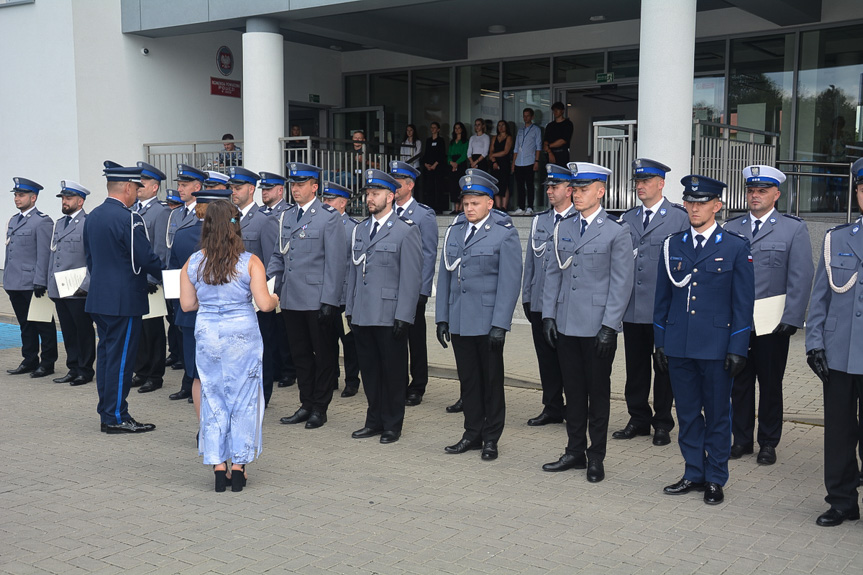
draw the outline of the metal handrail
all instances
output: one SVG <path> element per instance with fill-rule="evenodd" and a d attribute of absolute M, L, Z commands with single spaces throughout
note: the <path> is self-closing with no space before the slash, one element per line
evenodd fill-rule
<path fill-rule="evenodd" d="M 799 217 L 800 211 L 800 200 L 799 185 L 800 177 L 804 176 L 811 177 L 828 177 L 846 179 L 848 180 L 848 190 L 846 214 L 846 223 L 852 222 L 852 208 L 854 192 L 854 181 L 851 175 L 851 169 L 854 163 L 836 162 L 820 162 L 797 160 L 776 160 L 777 167 L 781 165 L 789 165 L 796 168 L 791 171 L 782 170 L 785 175 L 794 177 L 792 188 L 790 192 L 794 196 L 795 216 Z M 830 173 L 798 171 L 800 166 L 805 166 L 819 168 L 841 168 L 845 170 L 845 173 Z"/>

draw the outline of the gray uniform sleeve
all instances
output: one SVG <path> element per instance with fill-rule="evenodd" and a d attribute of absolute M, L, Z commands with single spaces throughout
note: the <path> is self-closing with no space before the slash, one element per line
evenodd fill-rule
<path fill-rule="evenodd" d="M 814 268 L 810 236 L 805 221 L 798 227 L 792 239 L 789 256 L 788 276 L 786 282 L 786 296 L 785 307 L 781 322 L 800 328 L 804 325 L 805 312 L 811 289 L 814 272 Z"/>
<path fill-rule="evenodd" d="M 324 251 L 325 255 L 323 289 L 321 295 L 321 303 L 339 307 L 341 296 L 343 290 L 346 271 L 345 263 L 347 256 L 347 249 L 344 226 L 338 219 L 336 214 L 331 213 L 330 221 L 324 230 Z"/>
<path fill-rule="evenodd" d="M 507 229 L 507 234 L 501 245 L 500 250 L 497 291 L 492 319 L 492 326 L 502 328 L 509 331 L 511 327 L 512 317 L 519 294 L 519 280 L 522 276 L 521 245 L 517 230 L 513 227 Z"/>
<path fill-rule="evenodd" d="M 50 255 L 50 247 L 53 229 L 53 222 L 50 217 L 39 217 L 39 224 L 36 234 L 36 261 L 35 268 L 34 285 L 47 286 L 47 278 Z"/>
<path fill-rule="evenodd" d="M 630 227 L 627 223 L 623 222 L 612 244 L 612 263 L 609 273 L 609 293 L 602 321 L 602 325 L 609 327 L 618 331 L 622 331 L 622 321 L 631 295 L 634 276 L 634 268 L 631 262 L 633 255 L 633 242 Z"/>
<path fill-rule="evenodd" d="M 425 267 L 421 233 L 418 226 L 410 226 L 405 234 L 400 249 L 398 298 L 396 304 L 395 319 L 414 324 L 418 299 L 423 283 L 421 274 Z"/>
<path fill-rule="evenodd" d="M 437 221 L 434 211 L 430 210 L 423 210 L 424 214 L 422 217 L 423 221 L 419 223 L 419 226 L 422 237 L 422 275 L 421 294 L 430 297 L 434 274 L 435 261 L 437 250 L 439 237 Z"/>

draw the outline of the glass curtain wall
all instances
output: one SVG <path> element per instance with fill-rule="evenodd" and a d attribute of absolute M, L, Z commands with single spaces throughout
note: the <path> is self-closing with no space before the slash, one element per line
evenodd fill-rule
<path fill-rule="evenodd" d="M 429 126 L 434 120 L 441 125 L 441 134 L 448 134 L 451 128 L 450 120 L 451 116 L 451 68 L 413 70 L 412 74 L 412 122 L 417 128 L 418 134 L 422 141 L 430 136 Z M 404 126 L 400 126 L 400 135 L 404 134 Z"/>
<path fill-rule="evenodd" d="M 475 65 L 456 67 L 457 89 L 457 107 L 459 120 L 468 125 L 476 118 L 480 117 L 484 118 L 491 131 L 489 133 L 494 135 L 496 123 L 501 117 L 500 76 L 498 63 Z"/>
<path fill-rule="evenodd" d="M 384 123 L 386 134 L 366 134 L 367 138 L 374 142 L 390 143 L 399 142 L 404 132 L 404 128 L 408 122 L 408 72 L 398 72 L 394 73 L 370 74 L 369 99 L 369 106 L 383 106 L 385 117 Z"/>

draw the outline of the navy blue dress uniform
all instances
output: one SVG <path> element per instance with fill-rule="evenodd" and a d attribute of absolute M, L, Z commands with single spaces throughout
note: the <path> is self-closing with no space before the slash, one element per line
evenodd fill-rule
<path fill-rule="evenodd" d="M 564 455 L 558 461 L 544 465 L 545 472 L 588 468 L 587 479 L 592 482 L 603 481 L 610 405 L 610 377 L 616 346 L 617 333 L 622 330 L 622 320 L 629 301 L 633 279 L 633 247 L 628 224 L 610 215 L 599 205 L 593 213 L 585 216 L 583 212 L 562 219 L 553 232 L 542 300 L 543 333 L 549 345 L 556 347 L 566 400 L 566 423 L 568 442 Z M 568 167 L 573 170 L 573 187 L 589 186 L 596 182 L 606 182 L 611 171 L 599 165 L 573 162 Z"/>
<path fill-rule="evenodd" d="M 863 356 L 860 352 L 860 342 L 863 338 L 863 224 L 859 221 L 829 229 L 824 238 L 824 246 L 815 275 L 806 325 L 807 362 L 823 383 L 824 405 L 824 478 L 827 494 L 825 500 L 831 508 L 817 519 L 817 524 L 823 526 L 836 526 L 847 520 L 855 520 L 860 518 L 858 495 L 858 471 L 855 450 L 858 439 L 857 405 L 859 397 L 863 397 Z M 863 160 L 859 160 L 852 165 L 851 176 L 859 187 L 863 183 Z"/>
<path fill-rule="evenodd" d="M 673 396 L 668 374 L 657 372 L 651 367 L 654 347 L 653 318 L 657 272 L 662 243 L 666 236 L 689 228 L 689 218 L 684 208 L 661 196 L 659 202 L 649 207 L 641 205 L 626 211 L 621 219 L 628 223 L 634 247 L 637 252 L 634 262 L 634 279 L 629 304 L 623 319 L 624 346 L 626 366 L 625 398 L 630 418 L 625 428 L 611 434 L 614 439 L 628 439 L 636 435 L 649 435 L 651 428 L 655 429 L 654 445 L 665 445 L 670 443 L 669 433 L 675 425 L 672 413 Z M 632 162 L 632 177 L 636 180 L 658 177 L 664 179 L 670 168 L 654 160 L 639 158 Z M 653 378 L 653 409 L 649 404 L 651 380 Z"/>
<path fill-rule="evenodd" d="M 678 441 L 686 464 L 682 480 L 664 489 L 666 494 L 681 494 L 692 490 L 705 491 L 705 503 L 718 504 L 724 499 L 722 488 L 728 478 L 728 461 L 731 443 L 731 380 L 747 357 L 754 305 L 754 271 L 748 240 L 730 231 L 723 231 L 715 222 L 701 234 L 691 229 L 669 236 L 663 244 L 657 278 L 654 319 L 655 357 L 660 366 L 668 369 L 675 400 L 679 430 Z M 725 184 L 707 177 L 692 175 L 680 180 L 685 188 L 683 199 L 687 202 L 705 202 L 719 197 Z"/>
<path fill-rule="evenodd" d="M 397 216 L 390 204 L 383 215 L 372 216 L 353 228 L 351 235 L 351 265 L 347 288 L 345 312 L 350 321 L 360 362 L 368 408 L 363 428 L 354 433 L 352 437 L 361 438 L 381 434 L 381 443 L 391 443 L 399 439 L 404 421 L 408 366 L 408 326 L 414 322 L 422 284 L 423 258 L 420 228 L 410 220 Z M 394 194 L 400 185 L 394 179 L 380 170 L 370 169 L 365 171 L 363 190 L 380 188 Z"/>
<path fill-rule="evenodd" d="M 303 206 L 296 204 L 279 216 L 279 235 L 276 247 L 267 267 L 267 277 L 276 277 L 276 284 L 298 380 L 301 406 L 294 415 L 281 419 L 285 423 L 299 423 L 306 420 L 306 428 L 313 429 L 326 423 L 326 414 L 336 382 L 336 322 L 339 318 L 339 304 L 343 290 L 346 270 L 347 244 L 338 212 L 315 198 Z M 291 182 L 319 181 L 321 169 L 307 164 L 290 163 L 288 178 Z"/>
<path fill-rule="evenodd" d="M 483 220 L 471 224 L 465 217 L 458 219 L 447 228 L 438 272 L 435 314 L 438 340 L 445 347 L 451 333 L 464 411 L 464 434 L 458 443 L 445 449 L 449 453 L 460 453 L 482 447 L 482 459 L 492 460 L 498 456 L 497 444 L 504 428 L 505 418 L 504 370 L 503 353 L 505 333 L 510 330 L 513 313 L 519 295 L 522 273 L 521 246 L 517 231 L 512 224 L 496 220 L 492 212 Z M 473 175 L 460 178 L 461 194 L 493 198 L 498 189 L 491 181 L 481 176 Z"/>
<path fill-rule="evenodd" d="M 132 367 L 141 329 L 141 317 L 149 311 L 147 274 L 161 280 L 162 263 L 152 249 L 147 237 L 144 220 L 120 200 L 109 195 L 105 202 L 93 210 L 85 221 L 83 236 L 87 265 L 91 281 L 85 307 L 96 323 L 98 336 L 96 380 L 99 396 L 98 411 L 104 430 L 109 433 L 137 432 L 150 431 L 156 427 L 151 424 L 138 424 L 128 413 L 127 397 L 132 373 Z M 118 167 L 112 163 L 106 163 L 105 173 L 110 193 L 113 182 L 130 182 L 140 185 L 140 167 Z"/>
<path fill-rule="evenodd" d="M 166 318 L 168 322 L 167 336 L 168 356 L 164 365 L 174 367 L 180 365 L 176 369 L 182 369 L 182 350 L 181 335 L 178 328 L 174 323 L 174 303 L 178 300 L 166 300 L 166 305 L 168 310 L 168 314 Z M 167 189 L 165 203 L 172 211 L 179 209 L 184 203 L 180 197 L 178 190 Z M 170 251 L 168 251 L 168 261 L 170 257 Z"/>
<path fill-rule="evenodd" d="M 37 298 L 46 292 L 48 263 L 53 220 L 33 206 L 12 217 L 7 225 L 5 264 L 3 275 L 3 286 L 8 295 L 20 327 L 22 344 L 21 352 L 23 359 L 19 366 L 6 371 L 11 374 L 31 373 L 31 377 L 41 377 L 52 373 L 58 356 L 55 324 L 53 319 L 49 322 L 29 322 L 27 318 L 31 299 L 36 291 Z M 37 198 L 42 186 L 31 180 L 16 176 L 12 193 L 34 194 Z M 41 341 L 41 361 L 39 355 Z"/>
<path fill-rule="evenodd" d="M 402 205 L 395 204 L 394 209 L 397 217 L 409 219 L 419 228 L 422 242 L 422 268 L 421 275 L 422 283 L 414 321 L 408 330 L 409 369 L 410 377 L 406 400 L 408 405 L 419 405 L 428 385 L 427 325 L 425 315 L 427 300 L 431 295 L 436 261 L 439 232 L 435 211 L 430 207 L 419 202 L 412 196 Z M 404 162 L 392 160 L 389 167 L 389 174 L 396 179 L 412 179 L 415 183 L 420 174 L 419 170 Z"/>
<path fill-rule="evenodd" d="M 166 239 L 166 244 L 169 251 L 172 247 L 174 242 L 174 237 L 180 229 L 187 228 L 196 225 L 198 219 L 195 214 L 194 202 L 189 206 L 185 206 L 171 211 L 167 226 Z M 191 166 L 183 164 L 179 164 L 177 168 L 178 175 L 175 181 L 200 181 L 203 186 L 208 177 L 206 173 Z"/>
<path fill-rule="evenodd" d="M 780 214 L 774 208 L 758 219 L 751 212 L 725 222 L 724 228 L 749 239 L 754 264 L 756 300 L 784 295 L 785 301 L 780 323 L 772 333 L 751 333 L 748 360 L 743 372 L 734 379 L 732 391 L 732 430 L 733 440 L 730 458 L 737 458 L 746 453 L 752 453 L 755 424 L 755 384 L 757 379 L 759 388 L 757 441 L 760 447 L 757 463 L 770 464 L 776 461 L 775 449 L 780 441 L 783 421 L 783 399 L 782 384 L 788 357 L 790 336 L 803 326 L 814 273 L 811 243 L 806 223 L 795 216 Z M 786 178 L 782 172 L 772 167 L 755 165 L 744 168 L 743 173 L 747 187 L 769 188 L 778 187 Z"/>
<path fill-rule="evenodd" d="M 85 267 L 87 263 L 83 240 L 83 230 L 87 214 L 83 209 L 60 218 L 54 225 L 50 248 L 51 252 L 47 276 L 47 293 L 54 303 L 62 332 L 66 354 L 67 375 L 53 380 L 58 383 L 68 383 L 75 386 L 92 382 L 95 373 L 93 367 L 96 356 L 95 330 L 93 320 L 85 310 L 85 302 L 91 278 L 88 273 L 76 293 L 64 298 L 60 297 L 54 273 Z M 85 199 L 90 192 L 85 187 L 71 180 L 60 181 L 61 190 L 57 197 L 70 196 L 78 196 Z"/>
<path fill-rule="evenodd" d="M 165 370 L 166 335 L 164 317 L 142 319 L 142 331 L 136 357 L 132 382 L 132 386 L 140 385 L 139 392 L 143 393 L 153 391 L 162 387 Z M 168 263 L 168 250 L 166 238 L 171 209 L 159 200 L 157 195 L 149 199 L 136 202 L 132 209 L 143 218 L 153 250 L 161 261 L 165 268 Z M 142 170 L 141 177 L 156 180 L 160 184 L 168 178 L 163 172 L 154 166 L 145 162 L 138 162 L 137 166 Z M 150 276 L 150 291 L 154 290 L 158 282 Z"/>
<path fill-rule="evenodd" d="M 537 358 L 542 389 L 543 411 L 539 416 L 528 421 L 528 425 L 534 426 L 562 422 L 565 414 L 565 405 L 563 395 L 563 378 L 556 350 L 546 342 L 542 332 L 542 321 L 543 297 L 546 273 L 553 252 L 552 239 L 555 225 L 564 218 L 575 213 L 575 209 L 571 204 L 563 213 L 557 213 L 554 208 L 533 215 L 527 249 L 524 258 L 524 275 L 522 285 L 522 301 L 527 318 L 530 322 L 535 351 Z M 567 168 L 548 163 L 545 186 L 572 182 L 573 173 Z"/>

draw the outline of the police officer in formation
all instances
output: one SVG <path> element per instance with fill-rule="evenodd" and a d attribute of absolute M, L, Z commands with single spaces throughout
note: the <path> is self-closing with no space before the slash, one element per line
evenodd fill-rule
<path fill-rule="evenodd" d="M 138 188 L 141 184 L 141 167 L 121 167 L 113 162 L 105 162 L 108 197 L 101 205 L 95 208 L 84 222 L 83 241 L 87 267 L 91 279 L 85 309 L 96 323 L 99 338 L 97 352 L 97 386 L 99 397 L 97 410 L 100 416 L 102 431 L 110 434 L 147 432 L 155 429 L 154 424 L 136 422 L 128 412 L 127 397 L 131 380 L 133 363 L 141 331 L 141 317 L 149 312 L 147 274 L 161 280 L 162 263 L 152 249 L 146 233 L 146 225 L 141 216 L 129 210 L 136 200 Z"/>
<path fill-rule="evenodd" d="M 395 194 L 394 207 L 397 217 L 409 219 L 419 228 L 422 241 L 422 266 L 421 275 L 422 283 L 414 321 L 408 329 L 408 344 L 409 348 L 410 376 L 406 399 L 406 406 L 420 405 L 428 383 L 428 360 L 425 311 L 428 299 L 431 295 L 439 235 L 435 211 L 427 205 L 417 202 L 413 197 L 416 181 L 420 173 L 417 169 L 407 163 L 399 161 L 391 161 L 388 171 L 398 184 Z"/>
<path fill-rule="evenodd" d="M 417 304 L 422 286 L 423 258 L 420 228 L 409 219 L 397 216 L 393 208 L 396 191 L 401 187 L 394 177 L 380 170 L 370 169 L 365 171 L 363 189 L 370 216 L 365 221 L 354 227 L 351 233 L 351 264 L 347 288 L 345 313 L 353 331 L 363 377 L 368 409 L 363 427 L 352 434 L 352 438 L 359 439 L 380 435 L 380 442 L 386 444 L 398 441 L 402 430 L 408 385 L 408 332 L 418 310 Z"/>
<path fill-rule="evenodd" d="M 524 258 L 524 273 L 522 289 L 522 303 L 525 315 L 531 325 L 534 346 L 538 362 L 542 391 L 543 410 L 538 416 L 528 420 L 528 426 L 541 426 L 554 423 L 562 423 L 565 413 L 563 393 L 563 377 L 556 350 L 546 342 L 542 332 L 542 303 L 547 269 L 552 260 L 554 227 L 562 220 L 575 212 L 572 201 L 572 186 L 573 174 L 568 168 L 552 164 L 547 164 L 547 178 L 544 184 L 551 209 L 535 214 L 531 223 L 530 234 Z"/>
<path fill-rule="evenodd" d="M 480 448 L 483 461 L 498 458 L 498 444 L 505 422 L 504 370 L 503 353 L 506 332 L 510 330 L 513 312 L 518 298 L 522 272 L 521 247 L 517 231 L 511 223 L 496 221 L 491 211 L 497 187 L 489 179 L 478 175 L 466 175 L 459 180 L 464 218 L 459 218 L 447 229 L 438 273 L 436 303 L 437 339 L 445 349 L 451 338 L 458 371 L 464 412 L 465 431 L 460 441 L 445 448 L 446 453 L 458 454 Z"/>
<path fill-rule="evenodd" d="M 166 306 L 168 313 L 166 318 L 168 322 L 167 337 L 168 356 L 165 361 L 165 366 L 177 370 L 183 369 L 183 362 L 182 341 L 179 329 L 174 323 L 174 303 L 179 301 L 172 299 L 166 299 Z M 174 211 L 185 205 L 179 195 L 179 191 L 172 189 L 166 189 L 165 203 L 170 210 Z M 157 241 L 166 242 L 167 237 L 158 239 Z M 168 258 L 170 258 L 170 250 L 168 250 Z M 167 242 L 165 246 L 167 250 Z"/>
<path fill-rule="evenodd" d="M 267 268 L 267 277 L 276 277 L 276 288 L 280 293 L 280 305 L 297 374 L 301 405 L 293 415 L 282 418 L 281 422 L 287 424 L 306 423 L 306 429 L 319 428 L 327 422 L 327 411 L 336 382 L 336 323 L 340 318 L 339 301 L 344 288 L 346 254 L 347 250 L 344 227 L 336 210 L 316 199 L 321 169 L 315 166 L 292 162 L 288 167 L 294 205 L 279 216 L 279 238 Z"/>
<path fill-rule="evenodd" d="M 624 346 L 626 366 L 625 399 L 630 418 L 626 426 L 612 434 L 613 439 L 630 439 L 636 436 L 648 436 L 654 430 L 653 444 L 659 446 L 668 445 L 674 424 L 672 413 L 673 396 L 668 375 L 652 369 L 652 355 L 654 350 L 653 317 L 657 272 L 662 243 L 669 234 L 688 229 L 690 220 L 684 208 L 667 200 L 663 195 L 666 174 L 671 169 L 662 163 L 645 158 L 638 158 L 632 163 L 632 176 L 637 196 L 642 204 L 623 213 L 622 220 L 628 223 L 636 253 L 634 260 L 634 278 L 629 303 L 623 319 Z M 651 377 L 653 375 L 653 410 L 649 404 Z"/>
<path fill-rule="evenodd" d="M 823 382 L 824 404 L 824 478 L 827 495 L 824 500 L 830 505 L 830 509 L 818 517 L 816 523 L 821 526 L 838 526 L 846 520 L 860 519 L 858 496 L 858 470 L 855 450 L 858 439 L 857 407 L 859 398 L 863 396 L 863 355 L 860 351 L 860 342 L 863 335 L 863 230 L 859 221 L 834 227 L 825 234 L 823 249 L 815 275 L 806 327 L 806 341 L 807 363 Z M 851 175 L 857 188 L 857 202 L 863 201 L 863 158 L 853 163 Z"/>
<path fill-rule="evenodd" d="M 168 263 L 168 249 L 165 239 L 171 209 L 159 201 L 157 195 L 162 181 L 166 180 L 166 175 L 156 167 L 144 162 L 138 162 L 138 166 L 141 170 L 141 186 L 138 191 L 137 201 L 132 209 L 143 218 L 153 250 L 166 268 Z M 152 392 L 162 387 L 165 370 L 166 335 L 163 317 L 155 317 L 142 320 L 142 332 L 137 352 L 134 370 L 135 375 L 132 379 L 132 387 L 139 386 L 138 393 Z M 148 280 L 148 291 L 154 293 L 159 282 L 151 276 Z"/>
<path fill-rule="evenodd" d="M 35 207 L 41 185 L 29 179 L 16 177 L 13 181 L 14 202 L 20 213 L 11 218 L 7 227 L 5 266 L 3 274 L 3 286 L 8 295 L 20 327 L 22 344 L 21 352 L 24 360 L 17 367 L 6 371 L 14 375 L 28 373 L 34 378 L 43 377 L 54 372 L 54 365 L 58 356 L 57 350 L 56 327 L 53 319 L 49 322 L 31 322 L 27 320 L 31 298 L 44 296 L 47 290 L 47 274 L 53 220 Z"/>
<path fill-rule="evenodd" d="M 542 470 L 552 472 L 587 468 L 586 477 L 590 483 L 603 481 L 610 405 L 610 376 L 617 343 L 633 282 L 633 246 L 628 224 L 609 215 L 600 205 L 611 170 L 595 164 L 572 162 L 568 166 L 572 172 L 573 202 L 578 213 L 564 218 L 555 228 L 550 248 L 554 251 L 549 262 L 542 299 L 543 333 L 548 345 L 557 350 L 566 398 L 566 421 L 568 440 L 566 451 L 557 461 L 544 465 Z M 586 440 L 586 431 L 590 438 L 590 445 Z"/>
<path fill-rule="evenodd" d="M 753 265 L 748 239 L 718 226 L 714 218 L 723 205 L 720 198 L 725 183 L 707 177 L 692 175 L 680 180 L 685 188 L 683 198 L 690 222 L 690 229 L 669 236 L 663 243 L 655 297 L 654 324 L 657 368 L 660 372 L 668 371 L 675 399 L 679 428 L 678 442 L 686 464 L 682 479 L 664 488 L 665 494 L 678 495 L 693 491 L 704 491 L 704 502 L 715 506 L 724 500 L 723 487 L 728 478 L 728 461 L 731 443 L 731 401 L 732 379 L 743 371 L 749 346 L 755 294 Z"/>
<path fill-rule="evenodd" d="M 83 241 L 83 229 L 87 215 L 83 207 L 85 199 L 90 192 L 85 187 L 71 180 L 62 180 L 60 184 L 61 209 L 64 216 L 55 223 L 50 245 L 51 253 L 47 271 L 48 295 L 54 303 L 61 328 L 66 355 L 67 374 L 54 379 L 54 383 L 69 383 L 72 387 L 92 382 L 95 373 L 93 367 L 96 356 L 95 330 L 93 320 L 85 310 L 85 303 L 90 282 L 90 275 L 86 274 L 81 284 L 73 294 L 60 297 L 55 273 L 86 267 L 86 256 Z"/>
<path fill-rule="evenodd" d="M 730 456 L 733 460 L 753 452 L 753 438 L 755 426 L 755 383 L 757 378 L 759 388 L 757 441 L 760 447 L 756 463 L 770 465 L 776 462 L 776 447 L 780 441 L 783 421 L 783 398 L 782 383 L 787 362 L 790 338 L 803 325 L 814 272 L 811 243 L 806 223 L 793 215 L 777 213 L 775 206 L 780 196 L 779 186 L 785 181 L 785 175 L 773 167 L 753 164 L 743 170 L 749 212 L 726 222 L 724 228 L 749 239 L 754 265 L 756 301 L 766 298 L 785 296 L 781 315 L 775 328 L 765 333 L 751 332 L 747 364 L 734 380 L 732 390 L 732 429 L 733 439 Z"/>

